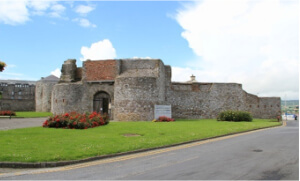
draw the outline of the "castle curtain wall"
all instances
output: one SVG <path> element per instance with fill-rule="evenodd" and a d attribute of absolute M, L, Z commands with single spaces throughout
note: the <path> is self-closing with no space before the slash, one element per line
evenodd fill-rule
<path fill-rule="evenodd" d="M 246 101 L 245 105 L 246 107 L 245 109 L 250 112 L 252 113 L 253 117 L 258 118 L 262 118 L 267 119 L 272 118 L 276 118 L 281 115 L 281 99 L 278 97 L 259 97 L 245 92 L 244 94 L 245 96 Z"/>
<path fill-rule="evenodd" d="M 216 83 L 185 83 L 187 84 L 179 83 L 173 83 L 169 89 L 167 98 L 169 103 L 172 105 L 172 112 L 175 118 L 216 118 L 219 113 L 224 110 L 244 110 L 244 106 L 243 91 L 240 84 L 236 84 L 232 83 L 228 84 Z"/>
<path fill-rule="evenodd" d="M 74 60 L 67 60 L 62 67 L 62 75 L 59 83 L 54 86 L 52 93 L 51 109 L 54 114 L 58 114 L 75 111 L 82 113 L 93 111 L 93 99 L 95 94 L 99 92 L 105 92 L 110 96 L 111 119 L 122 121 L 148 121 L 154 119 L 154 105 L 172 105 L 172 116 L 175 118 L 192 118 L 196 119 L 203 118 L 216 118 L 221 111 L 228 110 L 239 110 L 251 112 L 255 118 L 275 118 L 281 113 L 280 98 L 273 97 L 267 98 L 255 96 L 244 91 L 241 84 L 233 83 L 210 83 L 188 82 L 187 83 L 171 82 L 171 78 L 172 74 L 170 66 L 165 66 L 161 60 L 157 59 L 146 60 L 124 59 L 118 60 L 90 61 L 83 62 L 83 68 L 77 68 Z"/>
<path fill-rule="evenodd" d="M 281 113 L 280 102 L 280 98 L 269 98 L 259 97 L 249 94 L 243 90 L 241 84 L 229 83 L 191 83 L 187 84 L 179 83 L 173 83 L 168 91 L 167 101 L 172 105 L 172 113 L 175 118 L 216 118 L 218 114 L 222 111 L 229 110 L 235 110 L 246 111 L 251 112 L 254 118 L 271 118 L 276 119 Z"/>

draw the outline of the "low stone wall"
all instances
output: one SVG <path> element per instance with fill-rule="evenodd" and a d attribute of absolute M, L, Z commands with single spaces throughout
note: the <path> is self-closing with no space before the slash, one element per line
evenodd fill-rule
<path fill-rule="evenodd" d="M 1 99 L 0 102 L 0 110 L 4 110 L 19 111 L 35 111 L 35 100 L 33 99 Z"/>

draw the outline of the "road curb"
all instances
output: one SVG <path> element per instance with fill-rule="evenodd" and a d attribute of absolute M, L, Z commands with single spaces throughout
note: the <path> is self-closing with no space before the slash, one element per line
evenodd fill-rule
<path fill-rule="evenodd" d="M 283 121 L 281 125 L 272 126 L 263 128 L 259 128 L 251 130 L 233 133 L 228 134 L 224 135 L 207 138 L 179 143 L 170 145 L 158 147 L 153 148 L 143 149 L 132 151 L 114 154 L 101 156 L 92 157 L 84 159 L 78 160 L 65 161 L 51 162 L 42 162 L 34 163 L 14 162 L 0 162 L 0 168 L 47 168 L 65 166 L 69 165 L 83 163 L 98 160 L 115 157 L 127 155 L 144 152 L 161 149 L 188 144 L 207 140 L 210 140 L 227 136 L 240 134 L 243 133 L 254 132 L 254 131 L 267 129 L 279 127 L 286 126 L 286 121 Z"/>

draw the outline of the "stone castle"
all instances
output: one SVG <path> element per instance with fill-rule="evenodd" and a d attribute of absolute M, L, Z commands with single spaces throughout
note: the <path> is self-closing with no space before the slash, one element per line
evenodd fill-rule
<path fill-rule="evenodd" d="M 255 118 L 275 118 L 281 114 L 281 101 L 279 97 L 259 97 L 248 93 L 243 90 L 241 84 L 233 83 L 205 83 L 197 82 L 192 75 L 192 80 L 185 82 L 171 82 L 171 67 L 165 64 L 159 59 L 125 59 L 92 61 L 90 60 L 84 61 L 82 67 L 77 67 L 75 59 L 70 59 L 65 61 L 62 66 L 60 79 L 58 83 L 42 81 L 36 84 L 36 110 L 41 111 L 49 111 L 58 114 L 75 111 L 83 113 L 95 111 L 103 113 L 108 113 L 112 119 L 122 121 L 154 120 L 154 105 L 171 105 L 173 118 L 216 118 L 219 112 L 226 110 L 237 110 L 250 111 Z"/>

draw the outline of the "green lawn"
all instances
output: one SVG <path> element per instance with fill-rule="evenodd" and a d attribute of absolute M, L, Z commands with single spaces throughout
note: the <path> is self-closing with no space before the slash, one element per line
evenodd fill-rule
<path fill-rule="evenodd" d="M 259 128 L 273 126 L 281 124 L 272 120 L 255 120 L 252 122 L 219 122 L 211 119 L 209 120 L 179 120 L 175 122 L 163 122 L 159 123 L 151 122 L 112 122 L 108 125 L 84 130 L 58 129 L 38 127 L 32 128 L 9 130 L 5 131 L 0 131 L 0 161 L 36 162 L 45 161 L 76 160 L 101 155 L 124 152 L 134 150 L 163 146 L 192 140 L 196 140 L 210 137 Z M 142 136 L 126 137 L 122 134 L 130 134 L 140 134 Z"/>
<path fill-rule="evenodd" d="M 15 117 L 30 118 L 43 117 L 47 117 L 52 115 L 52 113 L 48 112 L 16 112 L 16 116 Z"/>

